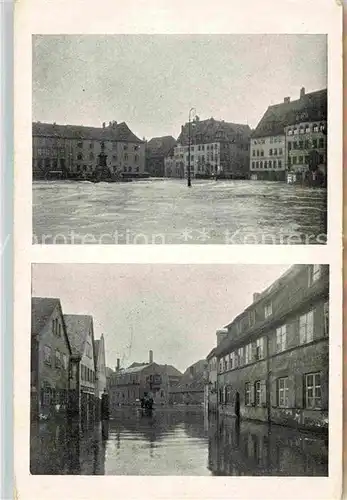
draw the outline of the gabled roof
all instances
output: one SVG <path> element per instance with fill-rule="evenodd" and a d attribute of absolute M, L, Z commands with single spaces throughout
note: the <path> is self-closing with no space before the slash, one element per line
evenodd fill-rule
<path fill-rule="evenodd" d="M 50 298 L 32 297 L 31 306 L 31 332 L 33 336 L 40 333 L 56 308 L 58 305 L 60 308 L 60 299 L 56 298 Z"/>
<path fill-rule="evenodd" d="M 103 127 L 97 127 L 74 125 L 64 125 L 36 122 L 32 122 L 32 132 L 33 136 L 53 137 L 60 138 L 92 140 L 105 141 L 105 140 L 138 143 L 143 143 L 129 128 L 125 122 L 123 122 Z"/>
<path fill-rule="evenodd" d="M 207 360 L 213 357 L 215 353 L 215 350 L 217 349 L 213 348 L 208 354 L 206 357 Z"/>
<path fill-rule="evenodd" d="M 95 350 L 95 354 L 96 362 L 98 361 L 99 352 L 100 344 L 100 338 L 99 340 L 95 340 L 94 345 Z"/>
<path fill-rule="evenodd" d="M 233 141 L 236 135 L 238 135 L 244 139 L 248 140 L 252 131 L 248 125 L 222 121 L 211 118 L 206 120 L 194 120 L 194 131 L 192 134 L 193 139 L 192 140 L 193 143 L 200 143 L 198 137 L 202 136 L 201 142 L 217 142 L 220 140 L 229 141 Z M 177 142 L 184 145 L 188 144 L 188 135 L 189 125 L 187 122 L 182 128 L 181 134 L 178 136 Z"/>
<path fill-rule="evenodd" d="M 84 352 L 86 340 L 91 326 L 92 326 L 93 320 L 92 316 L 86 315 L 64 315 L 64 320 L 66 327 L 67 334 L 70 342 L 72 353 L 74 355 L 82 357 Z"/>
<path fill-rule="evenodd" d="M 271 136 L 284 134 L 284 127 L 306 121 L 310 122 L 323 120 L 327 120 L 327 89 L 323 89 L 315 92 L 305 94 L 304 96 L 297 100 L 289 102 L 285 102 L 269 106 L 256 128 L 252 133 L 252 138 Z"/>
<path fill-rule="evenodd" d="M 172 392 L 200 391 L 204 390 L 204 376 L 205 360 L 200 360 L 189 367 L 188 367 L 182 376 L 178 384 L 171 389 Z"/>
<path fill-rule="evenodd" d="M 146 149 L 149 156 L 167 156 L 172 149 L 177 143 L 175 139 L 171 136 L 164 136 L 162 137 L 155 137 L 149 140 L 146 145 Z"/>

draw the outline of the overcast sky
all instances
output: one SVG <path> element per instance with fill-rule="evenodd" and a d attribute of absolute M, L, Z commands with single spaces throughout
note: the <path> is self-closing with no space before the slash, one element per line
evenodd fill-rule
<path fill-rule="evenodd" d="M 135 361 L 140 362 L 148 361 L 148 349 L 154 350 L 154 361 L 173 365 L 182 371 L 195 362 L 205 357 L 215 345 L 217 329 L 222 328 L 252 302 L 253 293 L 262 291 L 287 270 L 289 266 L 277 265 L 212 265 L 86 264 L 34 264 L 33 269 L 32 296 L 60 297 L 64 314 L 86 314 L 94 316 L 95 339 L 104 334 L 106 345 L 106 363 L 113 369 L 119 356 L 124 367 Z"/>
<path fill-rule="evenodd" d="M 301 87 L 305 87 L 307 92 L 327 88 L 326 35 L 76 35 L 40 35 L 33 37 L 33 120 L 51 122 L 100 126 L 103 121 L 125 121 L 139 137 L 149 139 L 154 136 L 171 135 L 177 138 L 181 127 L 188 119 L 189 109 L 194 106 L 199 117 L 205 119 L 212 117 L 238 123 L 247 123 L 254 128 L 269 105 L 282 102 L 285 95 L 297 100 Z"/>

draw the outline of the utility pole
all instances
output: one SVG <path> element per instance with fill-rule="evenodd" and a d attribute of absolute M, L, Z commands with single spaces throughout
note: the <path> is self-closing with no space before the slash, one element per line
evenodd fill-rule
<path fill-rule="evenodd" d="M 195 108 L 191 108 L 189 112 L 188 131 L 188 159 L 187 178 L 187 183 L 188 187 L 191 187 L 191 157 L 190 153 L 191 145 L 191 114 L 193 111 L 196 112 Z"/>

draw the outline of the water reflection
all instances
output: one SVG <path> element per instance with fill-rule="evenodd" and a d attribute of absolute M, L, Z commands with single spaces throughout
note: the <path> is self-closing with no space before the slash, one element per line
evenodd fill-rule
<path fill-rule="evenodd" d="M 211 418 L 207 420 L 201 411 L 185 411 L 157 410 L 152 417 L 140 417 L 135 410 L 126 411 L 118 411 L 114 419 L 83 430 L 76 424 L 67 425 L 47 422 L 31 428 L 31 474 L 128 475 L 260 475 L 323 476 L 328 474 L 328 441 L 322 436 L 280 427 L 250 422 L 238 422 L 230 418 Z"/>

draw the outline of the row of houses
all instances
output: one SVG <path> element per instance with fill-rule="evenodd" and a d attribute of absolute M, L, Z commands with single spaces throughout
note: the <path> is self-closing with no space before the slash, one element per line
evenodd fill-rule
<path fill-rule="evenodd" d="M 204 373 L 206 361 L 201 360 L 188 367 L 183 374 L 172 365 L 155 363 L 153 359 L 153 351 L 150 349 L 148 362 L 135 362 L 126 368 L 120 368 L 120 360 L 117 361 L 117 365 L 115 371 L 110 374 L 107 379 L 107 391 L 109 395 L 110 406 L 110 410 L 113 411 L 120 407 L 137 405 L 142 397 L 148 394 L 152 396 L 156 407 L 178 405 L 203 405 L 204 399 Z"/>
<path fill-rule="evenodd" d="M 325 265 L 295 265 L 263 292 L 254 294 L 253 302 L 232 321 L 216 334 L 216 345 L 207 356 L 207 370 L 205 380 L 205 399 L 206 409 L 211 412 L 278 424 L 319 429 L 328 429 L 329 369 L 329 268 Z"/>
<path fill-rule="evenodd" d="M 74 179 L 88 179 L 102 167 L 106 168 L 113 179 L 125 178 L 164 177 L 185 178 L 188 174 L 188 167 L 193 178 L 221 178 L 286 181 L 309 180 L 321 184 L 326 183 L 327 165 L 327 89 L 306 93 L 302 87 L 299 99 L 291 101 L 289 97 L 285 97 L 283 102 L 268 107 L 256 128 L 252 130 L 248 125 L 213 119 L 200 120 L 196 115 L 193 121 L 184 124 L 177 139 L 171 136 L 155 137 L 148 141 L 139 139 L 129 128 L 125 122 L 119 123 L 113 121 L 98 127 L 51 124 L 38 122 L 32 123 L 33 179 L 65 178 Z M 101 163 L 100 154 L 104 157 Z"/>
<path fill-rule="evenodd" d="M 310 180 L 322 185 L 326 182 L 327 164 L 327 89 L 305 94 L 305 88 L 301 88 L 299 99 L 291 101 L 289 96 L 281 103 L 269 106 L 255 129 L 251 130 L 248 125 L 218 121 L 212 118 L 201 121 L 197 116 L 193 121 L 182 126 L 181 134 L 163 162 L 165 177 L 186 177 L 189 168 L 191 176 L 197 178 L 211 177 L 260 180 L 269 180 L 295 182 L 297 180 Z"/>
<path fill-rule="evenodd" d="M 97 341 L 94 337 L 93 317 L 88 315 L 72 315 L 63 313 L 60 299 L 56 298 L 32 297 L 31 333 L 31 418 L 35 420 L 60 415 L 64 417 L 77 417 L 83 422 L 94 421 L 98 416 L 101 398 L 106 386 L 106 373 L 105 342 L 103 334 Z"/>

